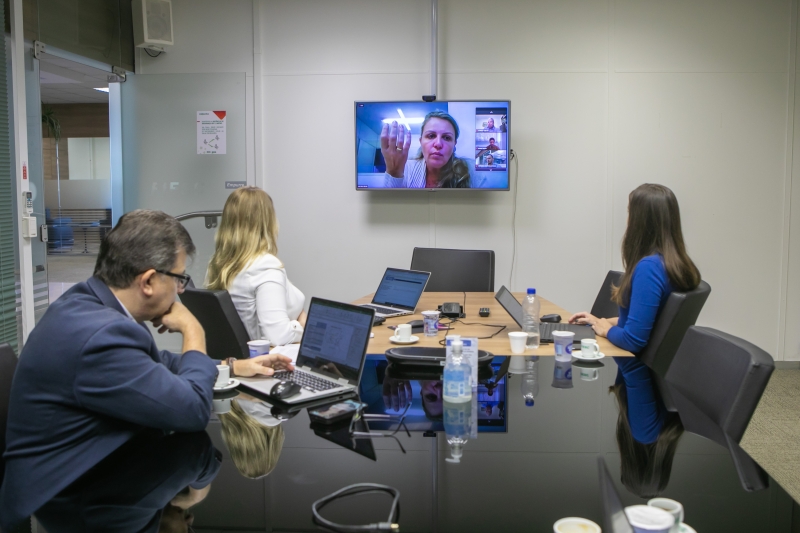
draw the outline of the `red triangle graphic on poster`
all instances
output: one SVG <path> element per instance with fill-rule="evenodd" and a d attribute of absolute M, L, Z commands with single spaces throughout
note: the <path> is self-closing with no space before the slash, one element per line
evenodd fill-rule
<path fill-rule="evenodd" d="M 213 111 L 214 114 L 221 120 L 223 120 L 224 119 L 226 115 L 226 111 Z"/>

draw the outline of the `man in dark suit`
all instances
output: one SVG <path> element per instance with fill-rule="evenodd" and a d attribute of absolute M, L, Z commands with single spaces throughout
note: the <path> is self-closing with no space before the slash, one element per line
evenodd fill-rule
<path fill-rule="evenodd" d="M 109 455 L 146 428 L 180 432 L 202 431 L 209 421 L 217 363 L 206 356 L 205 334 L 197 319 L 175 298 L 190 280 L 185 271 L 187 259 L 196 251 L 188 232 L 174 218 L 162 212 L 139 210 L 124 215 L 102 243 L 93 278 L 73 287 L 52 304 L 32 332 L 21 353 L 12 385 L 4 460 L 6 467 L 0 493 L 0 526 L 7 528 L 41 509 L 47 517 L 47 504 Z M 292 368 L 286 356 L 271 355 L 234 362 L 233 375 L 273 374 L 272 368 Z M 183 337 L 182 356 L 159 350 L 143 321 L 150 321 L 161 331 L 180 332 Z"/>

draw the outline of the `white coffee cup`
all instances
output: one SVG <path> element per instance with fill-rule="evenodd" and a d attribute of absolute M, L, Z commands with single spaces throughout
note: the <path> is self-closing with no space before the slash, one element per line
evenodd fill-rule
<path fill-rule="evenodd" d="M 553 528 L 554 533 L 601 533 L 601 529 L 599 525 L 587 519 L 575 517 L 567 517 L 559 520 L 554 523 Z"/>
<path fill-rule="evenodd" d="M 625 513 L 631 526 L 634 528 L 635 533 L 669 533 L 675 522 L 675 518 L 668 512 L 660 508 L 646 505 L 634 505 L 625 508 Z"/>
<path fill-rule="evenodd" d="M 412 325 L 408 324 L 401 324 L 396 327 L 395 332 L 395 340 L 402 342 L 407 342 L 411 340 Z"/>
<path fill-rule="evenodd" d="M 270 350 L 270 340 L 253 340 L 247 342 L 249 349 L 249 357 L 255 357 L 260 355 L 269 354 Z"/>
<path fill-rule="evenodd" d="M 599 357 L 600 352 L 599 343 L 594 339 L 581 339 L 581 353 L 583 357 Z"/>
<path fill-rule="evenodd" d="M 586 381 L 593 381 L 598 379 L 599 373 L 597 368 L 580 368 L 580 376 L 581 380 Z"/>
<path fill-rule="evenodd" d="M 525 353 L 526 345 L 528 337 L 527 332 L 509 332 L 508 335 L 511 349 L 512 353 L 517 354 L 521 354 Z"/>
<path fill-rule="evenodd" d="M 653 498 L 647 502 L 647 505 L 661 509 L 671 514 L 675 518 L 675 523 L 670 530 L 670 533 L 677 533 L 680 531 L 680 527 L 684 517 L 684 510 L 682 505 L 680 502 L 666 498 Z"/>
<path fill-rule="evenodd" d="M 228 365 L 217 365 L 218 374 L 213 388 L 219 388 L 227 386 L 230 382 L 230 369 Z"/>

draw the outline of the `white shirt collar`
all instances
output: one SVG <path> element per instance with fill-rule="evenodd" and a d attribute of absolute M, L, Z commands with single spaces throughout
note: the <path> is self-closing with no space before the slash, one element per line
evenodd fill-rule
<path fill-rule="evenodd" d="M 132 315 L 125 306 L 119 298 L 115 295 L 114 295 L 117 300 L 127 316 L 133 321 L 136 322 L 135 318 Z"/>

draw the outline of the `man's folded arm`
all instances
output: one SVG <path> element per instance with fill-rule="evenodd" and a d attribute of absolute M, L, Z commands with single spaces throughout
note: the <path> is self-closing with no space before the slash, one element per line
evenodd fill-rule
<path fill-rule="evenodd" d="M 93 335 L 84 347 L 81 364 L 74 387 L 76 398 L 87 409 L 136 424 L 170 431 L 197 431 L 205 429 L 209 419 L 216 371 L 216 363 L 199 351 L 190 351 L 180 356 L 159 354 L 160 358 L 169 358 L 170 367 L 153 359 L 144 348 L 152 342 L 149 332 L 137 324 L 119 321 L 108 324 Z"/>

